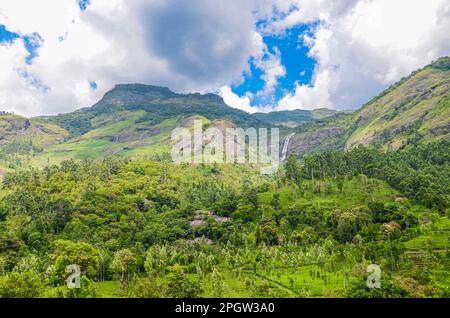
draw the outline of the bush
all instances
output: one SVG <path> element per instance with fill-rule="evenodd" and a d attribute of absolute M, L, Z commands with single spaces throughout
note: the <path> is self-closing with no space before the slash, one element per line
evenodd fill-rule
<path fill-rule="evenodd" d="M 32 272 L 25 272 L 21 273 L 17 272 L 12 272 L 7 275 L 3 277 L 0 277 L 0 298 L 37 298 L 41 296 L 45 287 L 42 284 L 42 279 L 36 273 Z"/>
<path fill-rule="evenodd" d="M 197 298 L 203 294 L 203 290 L 198 282 L 191 281 L 186 274 L 185 274 L 180 266 L 177 265 L 172 268 L 172 273 L 167 276 L 167 293 L 169 297 L 178 298 Z"/>
<path fill-rule="evenodd" d="M 391 279 L 390 279 L 383 274 L 381 282 L 381 288 L 368 288 L 365 276 L 352 282 L 349 287 L 347 293 L 347 297 L 352 298 L 401 298 L 410 297 L 408 291 L 394 284 Z"/>
<path fill-rule="evenodd" d="M 43 297 L 48 298 L 95 298 L 96 294 L 93 282 L 85 276 L 81 276 L 80 288 L 69 288 L 66 286 L 60 286 L 52 288 L 48 288 L 43 295 Z"/>
<path fill-rule="evenodd" d="M 162 288 L 156 282 L 156 281 L 148 277 L 144 278 L 133 277 L 127 287 L 124 291 L 125 296 L 128 298 L 160 298 L 164 296 Z"/>

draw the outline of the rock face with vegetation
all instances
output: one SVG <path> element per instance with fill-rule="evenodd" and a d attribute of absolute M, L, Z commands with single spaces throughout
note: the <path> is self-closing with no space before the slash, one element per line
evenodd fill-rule
<path fill-rule="evenodd" d="M 0 113 L 0 146 L 6 146 L 10 145 L 10 149 L 14 147 L 10 144 L 14 143 L 27 142 L 37 150 L 42 149 L 56 143 L 64 141 L 64 138 L 68 136 L 67 132 L 59 126 L 50 124 L 44 121 L 37 119 L 28 119 L 18 115 L 7 113 Z"/>
<path fill-rule="evenodd" d="M 0 297 L 449 297 L 450 273 L 449 235 L 450 227 L 450 144 L 448 135 L 449 115 L 449 58 L 443 58 L 402 80 L 353 113 L 320 110 L 311 112 L 301 111 L 251 115 L 229 107 L 217 95 L 177 94 L 166 88 L 134 84 L 118 85 L 94 106 L 67 114 L 29 119 L 6 113 L 0 114 L 0 251 Z M 171 131 L 178 126 L 189 128 L 198 119 L 208 128 L 280 126 L 282 136 L 289 136 L 288 150 L 290 155 L 275 175 L 262 175 L 253 165 L 221 164 L 176 165 L 170 161 Z M 82 273 L 80 290 L 66 288 L 67 265 L 78 264 Z M 368 264 L 378 264 L 382 272 L 381 289 L 367 288 Z"/>
<path fill-rule="evenodd" d="M 7 169 L 16 167 L 18 159 L 24 156 L 30 156 L 39 153 L 53 145 L 64 141 L 69 134 L 59 126 L 39 119 L 28 119 L 21 116 L 4 112 L 0 112 L 0 175 L 2 170 L 1 166 Z"/>
<path fill-rule="evenodd" d="M 268 113 L 257 113 L 253 114 L 253 116 L 265 122 L 284 127 L 294 128 L 306 123 L 313 123 L 318 120 L 330 117 L 334 115 L 339 112 L 334 110 L 323 108 L 319 109 L 311 110 L 304 110 L 280 111 L 276 111 Z"/>
<path fill-rule="evenodd" d="M 98 127 L 113 123 L 123 121 L 119 114 L 139 113 L 140 117 L 136 119 L 136 123 L 151 125 L 157 125 L 165 120 L 177 117 L 186 117 L 194 115 L 200 115 L 212 119 L 227 119 L 242 127 L 258 127 L 262 125 L 261 121 L 242 111 L 227 106 L 219 96 L 212 94 L 203 95 L 199 94 L 177 94 L 164 87 L 136 84 L 127 84 L 123 85 L 117 85 L 110 91 L 94 106 L 71 113 L 45 118 L 56 123 L 70 132 L 74 135 L 80 135 Z"/>
<path fill-rule="evenodd" d="M 403 79 L 378 95 L 354 113 L 339 113 L 315 123 L 298 127 L 289 149 L 289 153 L 295 153 L 301 156 L 326 150 L 350 149 L 359 145 L 367 146 L 374 145 L 380 146 L 385 150 L 390 149 L 395 150 L 405 145 L 417 142 L 426 142 L 440 140 L 450 140 L 450 57 L 444 57 Z"/>
<path fill-rule="evenodd" d="M 388 148 L 397 149 L 406 144 L 418 141 L 445 140 L 450 140 L 450 58 L 446 57 L 441 59 L 403 79 L 362 107 L 353 117 L 357 127 L 346 143 L 346 148 L 351 148 L 357 145 L 369 145 L 375 143 L 380 143 Z"/>

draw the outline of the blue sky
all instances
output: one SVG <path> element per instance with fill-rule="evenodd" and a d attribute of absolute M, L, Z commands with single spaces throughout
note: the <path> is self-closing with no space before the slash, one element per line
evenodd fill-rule
<path fill-rule="evenodd" d="M 38 55 L 38 50 L 43 40 L 39 34 L 40 33 L 34 32 L 31 34 L 21 35 L 17 33 L 8 30 L 4 24 L 0 24 L 0 43 L 10 43 L 17 39 L 23 39 L 25 47 L 29 54 L 26 58 L 26 64 L 32 64 L 32 60 Z M 77 0 L 79 8 L 82 11 L 86 10 L 90 3 L 90 0 Z M 94 87 L 96 82 L 92 82 Z"/>
<path fill-rule="evenodd" d="M 29 54 L 26 59 L 26 64 L 31 64 L 33 59 L 37 56 L 39 47 L 41 46 L 42 39 L 39 33 L 33 32 L 35 33 L 25 35 L 21 35 L 14 32 L 8 30 L 5 25 L 0 24 L 0 43 L 6 43 L 4 42 L 10 43 L 15 40 L 20 38 L 24 40 L 25 47 Z M 90 0 L 77 0 L 80 10 L 82 11 L 86 10 L 90 3 Z"/>
<path fill-rule="evenodd" d="M 301 40 L 301 36 L 309 31 L 314 24 L 307 24 L 287 30 L 286 34 L 278 35 L 271 35 L 263 36 L 264 43 L 266 44 L 270 52 L 274 54 L 274 48 L 278 49 L 281 55 L 281 64 L 286 68 L 286 75 L 280 78 L 273 94 L 268 99 L 257 96 L 254 97 L 251 104 L 255 106 L 258 105 L 264 106 L 268 103 L 274 104 L 288 92 L 293 92 L 295 88 L 295 83 L 306 84 L 310 84 L 313 74 L 316 61 L 308 55 L 309 48 L 303 45 Z M 265 81 L 261 79 L 263 71 L 259 69 L 252 63 L 253 59 L 250 59 L 249 63 L 250 67 L 250 74 L 244 74 L 244 82 L 238 85 L 231 85 L 233 91 L 240 96 L 244 95 L 249 92 L 255 94 L 264 88 Z"/>
<path fill-rule="evenodd" d="M 139 83 L 164 86 L 181 93 L 218 93 L 229 106 L 249 112 L 321 108 L 356 109 L 402 77 L 442 56 L 450 54 L 450 6 L 447 0 L 376 0 L 322 0 L 172 0 L 156 1 L 136 0 L 2 0 L 0 19 L 0 109 L 11 110 L 27 116 L 55 114 L 93 105 L 117 83 Z M 23 10 L 23 1 L 26 1 L 27 10 Z"/>
<path fill-rule="evenodd" d="M 25 47 L 28 52 L 28 55 L 25 60 L 27 64 L 32 64 L 33 59 L 37 56 L 39 47 L 41 46 L 42 39 L 37 32 L 29 35 L 20 36 L 19 34 L 12 32 L 8 31 L 4 25 L 0 25 L 0 43 L 11 43 L 17 39 L 21 38 L 24 42 Z"/>
<path fill-rule="evenodd" d="M 257 67 L 254 62 L 256 58 L 252 57 L 248 58 L 249 72 L 243 72 L 243 81 L 237 85 L 230 84 L 233 92 L 240 96 L 250 93 L 254 95 L 251 102 L 252 107 L 265 106 L 271 104 L 275 104 L 287 93 L 294 91 L 296 83 L 305 84 L 310 84 L 312 79 L 316 62 L 312 57 L 308 56 L 309 49 L 300 41 L 303 34 L 308 33 L 313 24 L 300 25 L 289 30 L 284 34 L 280 35 L 266 35 L 262 37 L 263 41 L 267 47 L 269 53 L 274 54 L 277 49 L 280 55 L 280 61 L 286 70 L 286 74 L 278 79 L 278 82 L 270 96 L 260 96 L 256 94 L 264 88 L 265 82 L 262 78 L 264 71 Z M 0 25 L 0 43 L 10 43 L 18 38 L 23 39 L 26 48 L 29 54 L 26 58 L 26 64 L 32 64 L 33 60 L 39 53 L 39 49 L 43 40 L 37 32 L 30 35 L 21 35 L 8 31 L 4 25 Z M 91 0 L 79 0 L 79 6 L 81 11 L 87 10 Z M 89 81 L 90 89 L 96 90 L 98 86 L 94 79 Z M 30 75 L 23 71 L 23 75 L 26 79 Z M 66 35 L 60 37 L 59 40 L 64 42 Z M 38 80 L 32 79 L 37 84 Z M 263 60 L 267 58 L 266 54 L 263 58 Z M 262 21 L 256 24 L 262 24 Z"/>

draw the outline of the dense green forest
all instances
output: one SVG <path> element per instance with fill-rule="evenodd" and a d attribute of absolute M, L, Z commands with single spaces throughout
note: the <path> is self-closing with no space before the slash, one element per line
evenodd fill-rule
<path fill-rule="evenodd" d="M 444 57 L 398 81 L 355 112 L 338 112 L 326 109 L 285 111 L 265 114 L 249 114 L 226 105 L 220 96 L 212 94 L 178 94 L 164 87 L 135 84 L 117 85 L 96 104 L 67 114 L 30 118 L 4 112 L 0 116 L 0 297 L 449 297 L 450 273 L 450 123 L 450 57 Z M 229 128 L 279 128 L 284 161 L 277 173 L 263 176 L 255 164 L 175 164 L 171 162 L 172 132 L 177 127 L 192 129 L 195 120 L 202 121 L 203 129 L 214 128 L 223 131 Z M 68 288 L 67 281 L 73 275 L 66 270 L 71 265 L 80 266 L 81 288 Z M 373 288 L 373 270 L 375 264 L 381 271 L 380 288 Z"/>
<path fill-rule="evenodd" d="M 449 161 L 449 143 L 444 141 L 409 145 L 396 152 L 384 152 L 376 148 L 357 147 L 347 152 L 333 151 L 298 159 L 292 155 L 276 175 L 266 177 L 247 165 L 176 165 L 163 160 L 132 160 L 128 158 L 109 157 L 97 162 L 67 160 L 58 165 L 16 170 L 3 177 L 0 200 L 0 297 L 448 297 L 450 280 Z M 71 264 L 79 264 L 82 274 L 81 289 L 66 288 L 66 267 Z M 368 264 L 378 264 L 382 269 L 381 288 L 368 289 L 366 282 Z"/>
<path fill-rule="evenodd" d="M 15 315 L 30 298 L 39 306 L 50 304 L 52 312 L 59 301 L 66 303 L 63 315 L 80 304 L 103 303 L 113 311 L 141 308 L 206 316 L 218 313 L 269 313 L 300 312 L 306 307 L 356 313 L 379 310 L 370 304 L 410 303 L 413 311 L 420 302 L 447 302 L 450 297 L 450 0 L 338 0 L 113 0 L 84 0 L 34 1 L 0 0 L 0 315 L 5 313 L 4 306 L 12 305 Z M 332 306 L 319 306 L 326 298 Z M 359 312 L 354 305 L 366 306 Z"/>

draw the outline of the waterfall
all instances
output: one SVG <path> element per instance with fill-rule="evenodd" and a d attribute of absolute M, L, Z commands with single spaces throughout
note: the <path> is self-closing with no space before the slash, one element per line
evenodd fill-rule
<path fill-rule="evenodd" d="M 285 160 L 287 156 L 288 148 L 290 140 L 295 134 L 296 133 L 290 133 L 284 140 L 283 148 L 282 150 L 281 161 L 283 161 Z"/>

